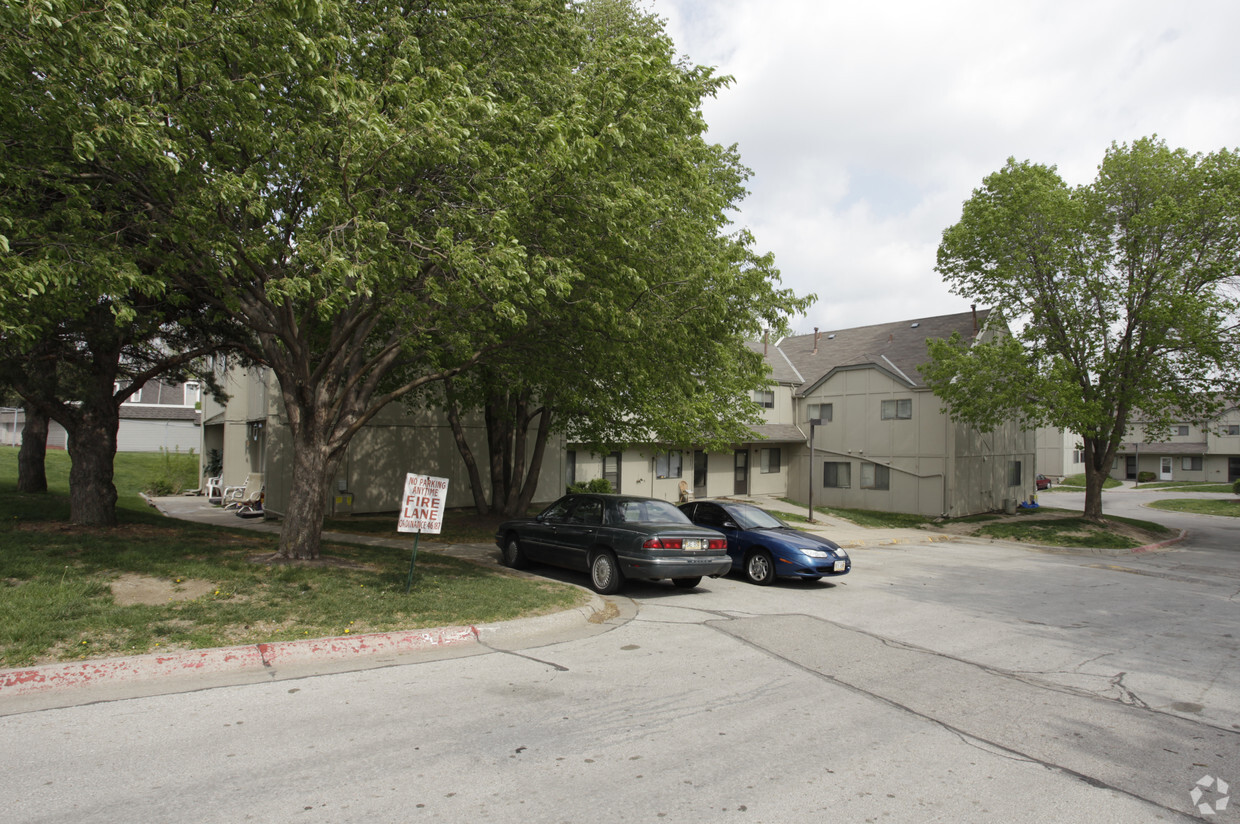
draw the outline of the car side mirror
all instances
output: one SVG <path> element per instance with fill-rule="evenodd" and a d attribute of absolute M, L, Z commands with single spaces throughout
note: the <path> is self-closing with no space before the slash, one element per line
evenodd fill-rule
<path fill-rule="evenodd" d="M 738 525 L 734 522 L 730 520 L 726 520 L 720 525 L 724 528 L 735 529 L 739 529 Z"/>

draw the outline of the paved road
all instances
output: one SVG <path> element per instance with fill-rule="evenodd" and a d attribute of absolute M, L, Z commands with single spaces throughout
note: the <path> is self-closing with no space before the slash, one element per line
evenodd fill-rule
<path fill-rule="evenodd" d="M 592 637 L 539 640 L 460 658 L 410 661 L 375 669 L 251 683 L 0 717 L 0 805 L 10 820 L 35 822 L 152 821 L 739 822 L 1049 822 L 1240 821 L 1239 802 L 1204 819 L 1189 793 L 1207 775 L 1240 787 L 1240 591 L 1240 552 L 1192 543 L 1186 549 L 1126 556 L 1047 553 L 980 543 L 911 543 L 855 549 L 853 574 L 833 582 L 754 587 L 732 578 L 706 582 L 694 593 L 652 584 L 633 585 L 615 602 L 620 613 Z M 1212 783 L 1199 802 L 1215 805 L 1221 798 Z"/>

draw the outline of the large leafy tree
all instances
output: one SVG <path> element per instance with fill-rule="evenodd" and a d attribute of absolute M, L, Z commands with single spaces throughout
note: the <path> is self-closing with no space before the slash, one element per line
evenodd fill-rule
<path fill-rule="evenodd" d="M 19 476 L 23 489 L 45 488 L 42 461 L 49 419 L 65 428 L 72 465 L 70 475 L 71 520 L 79 525 L 114 525 L 116 492 L 111 479 L 121 403 L 143 383 L 158 376 L 184 377 L 196 358 L 213 350 L 221 340 L 221 325 L 186 295 L 168 290 L 167 278 L 178 263 L 167 258 L 140 216 L 149 203 L 136 205 L 108 176 L 142 167 L 132 159 L 154 146 L 125 111 L 115 111 L 114 87 L 132 79 L 77 74 L 76 62 L 97 68 L 91 56 L 108 47 L 48 14 L 9 3 L 0 8 L 0 77 L 9 95 L 0 112 L 0 382 L 20 393 L 28 413 Z M 169 169 L 165 157 L 148 176 L 153 179 Z M 79 9 L 89 17 L 99 10 Z"/>
<path fill-rule="evenodd" d="M 931 341 L 931 362 L 922 372 L 955 418 L 986 429 L 1015 417 L 1026 426 L 1051 425 L 1079 435 L 1083 443 L 1087 485 L 1084 515 L 1097 520 L 1102 514 L 1102 486 L 1134 420 L 1142 420 L 1151 439 L 1165 430 L 1172 420 L 1208 421 L 1237 396 L 1240 338 L 1237 326 L 1237 277 L 1240 273 L 1240 157 L 1228 150 L 1203 155 L 1170 149 L 1160 140 L 1149 138 L 1109 148 L 1093 183 L 1070 188 L 1051 167 L 1013 160 L 986 179 L 965 204 L 960 222 L 945 230 L 938 254 L 938 270 L 956 293 L 1002 309 L 1016 331 L 990 342 Z"/>
<path fill-rule="evenodd" d="M 504 204 L 523 247 L 557 263 L 569 275 L 570 287 L 550 293 L 546 301 L 524 308 L 525 334 L 488 357 L 488 364 L 450 382 L 446 405 L 479 509 L 510 515 L 525 512 L 534 493 L 549 433 L 571 427 L 575 438 L 611 450 L 634 442 L 725 446 L 746 438 L 754 411 L 747 391 L 765 383 L 762 360 L 744 345 L 811 302 L 780 288 L 771 258 L 754 252 L 750 235 L 730 228 L 728 215 L 742 200 L 747 173 L 735 150 L 708 143 L 700 105 L 728 81 L 706 68 L 680 62 L 660 20 L 623 0 L 593 0 L 582 5 L 579 24 L 586 37 L 579 66 L 547 88 L 563 110 L 583 113 L 563 128 L 569 159 L 553 168 L 538 188 Z M 481 409 L 486 425 L 489 487 L 461 423 L 463 410 Z"/>
<path fill-rule="evenodd" d="M 520 336 L 548 300 L 565 297 L 586 272 L 560 255 L 567 243 L 538 243 L 523 222 L 536 218 L 526 203 L 591 170 L 581 137 L 601 126 L 614 144 L 641 130 L 641 111 L 629 112 L 624 124 L 599 124 L 585 94 L 567 97 L 588 39 L 577 5 L 549 0 L 441 0 L 380 4 L 342 0 L 94 3 L 83 0 L 53 0 L 5 8 L 4 77 L 24 90 L 12 116 L 16 135 L 25 119 L 57 125 L 39 137 L 49 150 L 38 185 L 58 191 L 94 181 L 93 196 L 109 198 L 106 210 L 75 197 L 66 198 L 66 217 L 123 226 L 123 247 L 106 241 L 83 246 L 95 276 L 153 279 L 152 297 L 161 285 L 247 327 L 251 336 L 233 343 L 246 359 L 270 367 L 280 386 L 294 447 L 292 484 L 280 542 L 281 555 L 308 559 L 317 556 L 328 486 L 352 436 L 387 403 L 467 369 Z M 616 202 L 640 197 L 640 184 L 614 174 L 599 196 Z M 117 290 L 92 282 L 84 292 L 112 296 Z M 563 187 L 567 197 L 589 190 L 579 182 Z M 598 85 L 624 92 L 596 71 Z"/>

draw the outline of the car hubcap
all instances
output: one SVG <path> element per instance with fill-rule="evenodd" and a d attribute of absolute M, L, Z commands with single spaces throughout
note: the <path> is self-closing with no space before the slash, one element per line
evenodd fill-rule
<path fill-rule="evenodd" d="M 509 563 L 513 562 L 517 558 L 518 550 L 515 541 L 510 541 L 506 548 L 506 559 Z"/>
<path fill-rule="evenodd" d="M 610 566 L 607 560 L 603 555 L 595 560 L 593 567 L 593 573 L 595 584 L 600 588 L 605 587 L 609 584 L 611 577 L 611 571 Z"/>
<path fill-rule="evenodd" d="M 758 555 L 752 558 L 749 565 L 750 577 L 755 580 L 764 580 L 768 573 L 768 565 L 764 556 Z"/>

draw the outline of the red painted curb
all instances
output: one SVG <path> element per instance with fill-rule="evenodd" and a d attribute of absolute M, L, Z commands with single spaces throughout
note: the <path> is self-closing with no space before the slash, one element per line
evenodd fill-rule
<path fill-rule="evenodd" d="M 479 630 L 470 626 L 301 640 L 222 648 L 194 650 L 111 659 L 102 659 L 64 664 L 51 664 L 25 669 L 0 670 L 0 697 L 20 695 L 55 689 L 69 689 L 99 684 L 169 677 L 184 674 L 258 669 L 312 659 L 329 660 L 386 653 L 402 653 L 477 642 Z"/>

